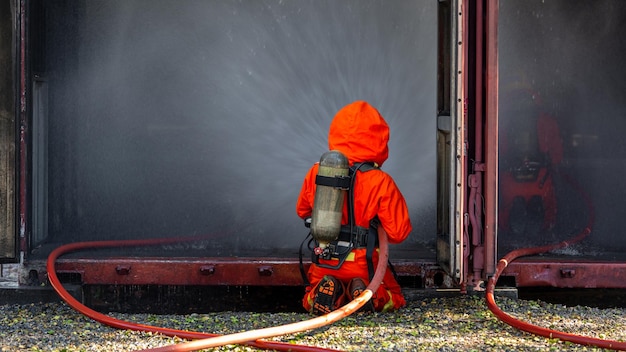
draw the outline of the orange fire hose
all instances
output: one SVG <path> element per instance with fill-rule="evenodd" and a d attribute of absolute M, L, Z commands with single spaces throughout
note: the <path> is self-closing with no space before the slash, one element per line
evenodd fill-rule
<path fill-rule="evenodd" d="M 498 262 L 495 273 L 488 281 L 486 289 L 486 302 L 488 307 L 497 318 L 517 329 L 552 339 L 557 338 L 561 340 L 583 345 L 594 346 L 601 348 L 619 350 L 626 350 L 626 342 L 615 341 L 583 336 L 574 334 L 557 331 L 545 328 L 519 320 L 504 312 L 499 308 L 495 302 L 494 295 L 495 286 L 499 277 L 509 263 L 522 256 L 534 255 L 551 251 L 556 249 L 563 248 L 580 241 L 587 237 L 591 232 L 594 221 L 594 211 L 590 198 L 571 178 L 567 177 L 566 180 L 575 187 L 583 197 L 589 212 L 589 219 L 587 225 L 578 235 L 567 241 L 563 241 L 555 244 L 537 247 L 518 249 L 507 254 Z"/>
<path fill-rule="evenodd" d="M 173 352 L 192 351 L 232 344 L 239 344 L 260 339 L 300 332 L 317 328 L 331 324 L 344 318 L 355 312 L 368 302 L 380 285 L 384 276 L 387 267 L 388 257 L 388 242 L 386 232 L 379 225 L 378 232 L 380 248 L 378 264 L 374 275 L 370 283 L 364 291 L 352 301 L 336 310 L 324 315 L 305 321 L 273 327 L 226 335 L 199 340 L 180 344 L 145 350 L 141 351 L 162 352 Z"/>
<path fill-rule="evenodd" d="M 120 320 L 98 312 L 84 305 L 73 297 L 62 285 L 56 274 L 55 265 L 57 259 L 61 256 L 70 252 L 88 249 L 134 246 L 167 244 L 180 242 L 180 239 L 135 240 L 103 241 L 97 241 L 74 243 L 63 245 L 52 251 L 47 260 L 46 267 L 50 284 L 64 301 L 71 307 L 82 314 L 96 321 L 115 328 L 146 332 L 158 333 L 168 336 L 175 336 L 189 340 L 204 339 L 196 342 L 203 345 L 215 347 L 230 344 L 239 344 L 243 343 L 257 348 L 281 351 L 307 352 L 336 351 L 319 347 L 298 345 L 287 343 L 260 340 L 261 338 L 282 335 L 316 328 L 333 323 L 351 314 L 367 303 L 379 286 L 385 273 L 388 259 L 388 247 L 387 236 L 381 226 L 378 231 L 380 245 L 379 262 L 374 277 L 365 291 L 351 302 L 339 309 L 325 315 L 305 321 L 282 326 L 223 336 L 216 334 L 179 330 L 134 323 Z M 188 351 L 203 347 L 190 347 L 186 344 L 181 344 L 150 350 L 151 351 Z"/>

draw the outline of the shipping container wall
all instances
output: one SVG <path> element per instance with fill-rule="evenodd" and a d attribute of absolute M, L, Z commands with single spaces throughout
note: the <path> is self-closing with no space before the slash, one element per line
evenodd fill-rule
<path fill-rule="evenodd" d="M 254 255 L 273 256 L 285 251 L 292 256 L 308 231 L 295 213 L 295 203 L 305 172 L 328 149 L 326 137 L 331 119 L 339 108 L 355 100 L 367 100 L 379 109 L 391 127 L 390 158 L 382 167 L 396 179 L 408 202 L 414 230 L 405 246 L 434 245 L 436 228 L 435 171 L 436 3 L 432 1 L 229 1 L 54 1 L 36 2 L 31 11 L 39 19 L 31 34 L 34 97 L 41 97 L 38 109 L 33 109 L 33 124 L 43 133 L 34 133 L 34 167 L 36 195 L 32 213 L 34 245 L 49 245 L 88 240 L 129 239 L 200 236 L 203 240 L 161 248 L 177 254 L 239 256 Z"/>

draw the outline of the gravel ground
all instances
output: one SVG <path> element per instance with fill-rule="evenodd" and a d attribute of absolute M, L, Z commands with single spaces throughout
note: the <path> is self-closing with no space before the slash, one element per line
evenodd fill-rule
<path fill-rule="evenodd" d="M 348 351 L 600 351 L 598 349 L 545 338 L 519 331 L 498 320 L 488 309 L 482 296 L 466 295 L 465 296 L 428 298 L 410 302 L 406 308 L 394 313 L 357 313 L 330 326 L 297 334 L 273 338 L 282 341 Z M 0 346 L 3 351 L 131 351 L 168 345 L 182 340 L 158 335 L 113 329 L 84 317 L 63 303 L 36 304 L 0 306 Z M 626 317 L 624 309 L 602 309 L 579 306 L 570 307 L 533 300 L 526 300 L 496 297 L 499 307 L 511 315 L 547 328 L 588 336 L 626 341 Z M 300 313 L 266 313 L 225 312 L 219 313 L 180 315 L 132 314 L 111 313 L 114 317 L 138 323 L 188 330 L 225 334 L 301 321 L 312 316 Z M 212 351 L 255 351 L 258 349 L 242 346 L 225 346 Z"/>

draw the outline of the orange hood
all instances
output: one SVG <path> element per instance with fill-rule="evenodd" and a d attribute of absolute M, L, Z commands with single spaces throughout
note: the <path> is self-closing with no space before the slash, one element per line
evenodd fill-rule
<path fill-rule="evenodd" d="M 350 164 L 361 162 L 376 162 L 379 167 L 388 159 L 388 152 L 389 128 L 385 120 L 375 108 L 365 101 L 355 101 L 338 111 L 330 125 L 328 140 L 330 150 L 338 150 L 344 154 L 349 160 Z"/>

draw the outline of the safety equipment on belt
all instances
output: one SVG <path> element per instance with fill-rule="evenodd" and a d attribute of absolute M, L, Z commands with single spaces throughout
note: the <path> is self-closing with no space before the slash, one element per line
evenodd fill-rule
<path fill-rule="evenodd" d="M 373 253 L 377 245 L 377 230 L 379 223 L 377 218 L 371 219 L 369 228 L 365 228 L 355 225 L 354 216 L 354 196 L 353 192 L 357 171 L 365 172 L 378 169 L 372 161 L 365 163 L 356 163 L 349 169 L 348 176 L 335 177 L 335 181 L 325 175 L 320 176 L 320 171 L 315 181 L 317 185 L 312 215 L 311 230 L 300 246 L 300 268 L 304 281 L 308 283 L 304 272 L 302 246 L 309 239 L 307 246 L 312 252 L 312 262 L 321 267 L 333 269 L 339 269 L 353 249 L 360 248 L 366 248 L 366 257 L 368 265 L 368 270 L 370 281 L 374 274 Z M 329 241 L 330 236 L 322 238 L 329 242 L 323 243 L 315 237 L 313 229 L 318 201 L 317 196 L 321 185 L 325 186 L 332 185 L 339 187 L 345 187 L 342 191 L 348 191 L 347 204 L 349 221 L 347 225 L 341 226 L 341 214 L 343 207 L 343 201 L 339 211 L 339 232 L 333 240 Z M 320 263 L 319 259 L 337 259 L 339 263 L 335 265 Z M 328 152 L 321 157 L 320 164 L 321 169 L 321 161 Z M 349 182 L 346 186 L 345 182 L 346 178 Z M 328 199 L 324 199 L 324 203 L 328 203 Z M 305 218 L 305 227 L 308 222 Z M 325 196 L 330 197 L 327 193 Z"/>
<path fill-rule="evenodd" d="M 542 116 L 539 108 L 538 95 L 525 89 L 518 88 L 507 93 L 507 98 L 504 103 L 504 107 L 499 113 L 503 118 L 503 137 L 504 145 L 501 163 L 505 170 L 509 172 L 516 182 L 522 183 L 526 182 L 533 183 L 537 181 L 542 170 L 550 166 L 550 158 L 549 149 L 542 145 L 541 141 L 547 138 L 541 134 L 541 120 Z"/>

